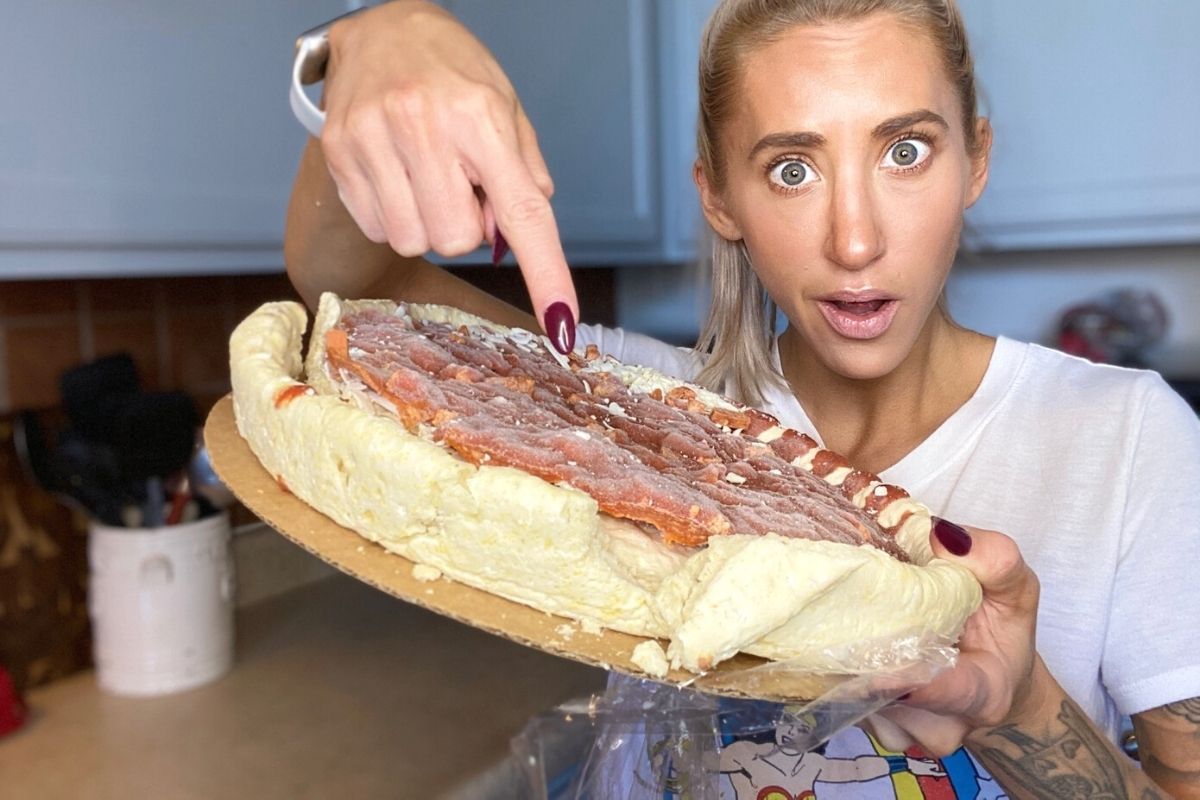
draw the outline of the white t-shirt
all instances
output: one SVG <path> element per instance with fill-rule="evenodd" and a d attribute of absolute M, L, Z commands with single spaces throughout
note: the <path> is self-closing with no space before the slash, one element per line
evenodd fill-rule
<path fill-rule="evenodd" d="M 1037 635 L 1038 651 L 1060 684 L 1115 742 L 1121 717 L 1200 694 L 1200 420 L 1156 373 L 1094 364 L 1050 349 L 1000 337 L 983 380 L 973 396 L 920 445 L 879 477 L 906 489 L 937 515 L 958 523 L 1001 531 L 1012 537 L 1041 582 Z M 618 329 L 581 325 L 577 338 L 627 363 L 645 364 L 687 380 L 701 367 L 694 353 Z M 786 388 L 766 387 L 762 408 L 788 426 L 820 438 L 803 408 Z M 837 736 L 826 752 L 842 748 Z"/>

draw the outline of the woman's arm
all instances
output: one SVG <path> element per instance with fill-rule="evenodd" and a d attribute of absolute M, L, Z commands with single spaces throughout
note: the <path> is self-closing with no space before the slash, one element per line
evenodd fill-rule
<path fill-rule="evenodd" d="M 1143 770 L 1175 798 L 1200 798 L 1200 697 L 1167 704 L 1132 716 L 1138 743 L 1139 755 Z"/>
<path fill-rule="evenodd" d="M 967 739 L 968 748 L 1014 798 L 1088 797 L 1156 799 L 1169 797 L 1186 798 L 1198 797 L 1195 785 L 1161 783 L 1173 793 L 1169 795 L 1150 776 L 1157 778 L 1162 774 L 1145 773 L 1119 751 L 1065 692 L 1038 657 L 1032 679 L 1033 684 L 1020 708 L 1014 709 L 1009 722 L 975 731 Z"/>

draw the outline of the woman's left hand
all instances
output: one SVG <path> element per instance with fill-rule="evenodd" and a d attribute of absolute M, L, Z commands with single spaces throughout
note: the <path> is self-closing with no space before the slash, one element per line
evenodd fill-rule
<path fill-rule="evenodd" d="M 984 594 L 980 608 L 968 619 L 958 645 L 960 653 L 955 667 L 942 673 L 871 719 L 871 725 L 883 745 L 899 751 L 915 740 L 929 755 L 944 756 L 959 748 L 971 731 L 1010 722 L 1036 708 L 1045 670 L 1036 652 L 1035 636 L 1039 591 L 1038 578 L 1024 561 L 1015 542 L 1004 534 L 975 528 L 965 528 L 935 518 L 931 542 L 935 555 L 970 569 L 980 583 Z"/>

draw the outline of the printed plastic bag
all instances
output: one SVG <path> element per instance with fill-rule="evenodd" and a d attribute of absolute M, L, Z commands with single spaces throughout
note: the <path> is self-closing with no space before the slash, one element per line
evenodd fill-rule
<path fill-rule="evenodd" d="M 799 758 L 843 729 L 856 724 L 955 663 L 956 651 L 948 642 L 913 638 L 885 643 L 866 643 L 860 646 L 875 664 L 869 672 L 828 682 L 832 688 L 814 699 L 795 702 L 731 698 L 611 672 L 607 690 L 602 694 L 569 702 L 533 718 L 512 744 L 524 783 L 518 796 L 544 800 L 662 800 L 666 798 L 717 800 L 722 796 L 722 772 L 732 769 L 721 756 L 726 747 L 736 741 L 762 742 Z M 754 696 L 757 687 L 785 685 L 789 672 L 795 672 L 788 662 L 770 662 L 736 673 L 723 688 Z M 810 673 L 796 676 L 811 680 Z"/>

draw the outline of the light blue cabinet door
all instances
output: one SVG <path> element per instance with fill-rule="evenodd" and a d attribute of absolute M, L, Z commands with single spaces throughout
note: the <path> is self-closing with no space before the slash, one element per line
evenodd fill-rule
<path fill-rule="evenodd" d="M 288 193 L 305 136 L 288 109 L 286 92 L 296 33 L 346 10 L 345 0 L 261 0 L 222 9 L 201 0 L 152 3 L 63 0 L 49 3 L 12 3 L 5 5 L 6 58 L 20 68 L 6 78 L 0 104 L 0 279 L 111 275 L 236 272 L 283 269 L 282 232 Z"/>
<path fill-rule="evenodd" d="M 518 4 L 491 0 L 445 0 L 441 2 L 490 48 L 512 81 L 535 130 L 555 184 L 554 206 L 565 248 L 571 261 L 614 262 L 645 259 L 658 251 L 662 229 L 658 161 L 655 4 L 649 0 L 605 0 L 601 2 L 563 2 L 559 0 L 523 0 Z"/>
<path fill-rule="evenodd" d="M 718 0 L 659 0 L 659 12 L 660 114 L 661 143 L 660 148 L 664 228 L 662 251 L 664 260 L 672 262 L 688 262 L 704 255 L 706 226 L 701 215 L 697 192 L 692 176 L 692 170 L 696 155 L 696 130 L 698 110 L 697 72 L 701 38 L 705 25 Z"/>
<path fill-rule="evenodd" d="M 973 42 L 984 110 L 991 118 L 995 133 L 990 185 L 969 218 L 977 247 L 1000 249 L 1200 241 L 1200 163 L 1194 143 L 1200 124 L 1200 50 L 1194 42 L 1200 27 L 1200 4 L 1191 0 L 1154 0 L 1133 3 L 1125 0 L 960 0 Z"/>

